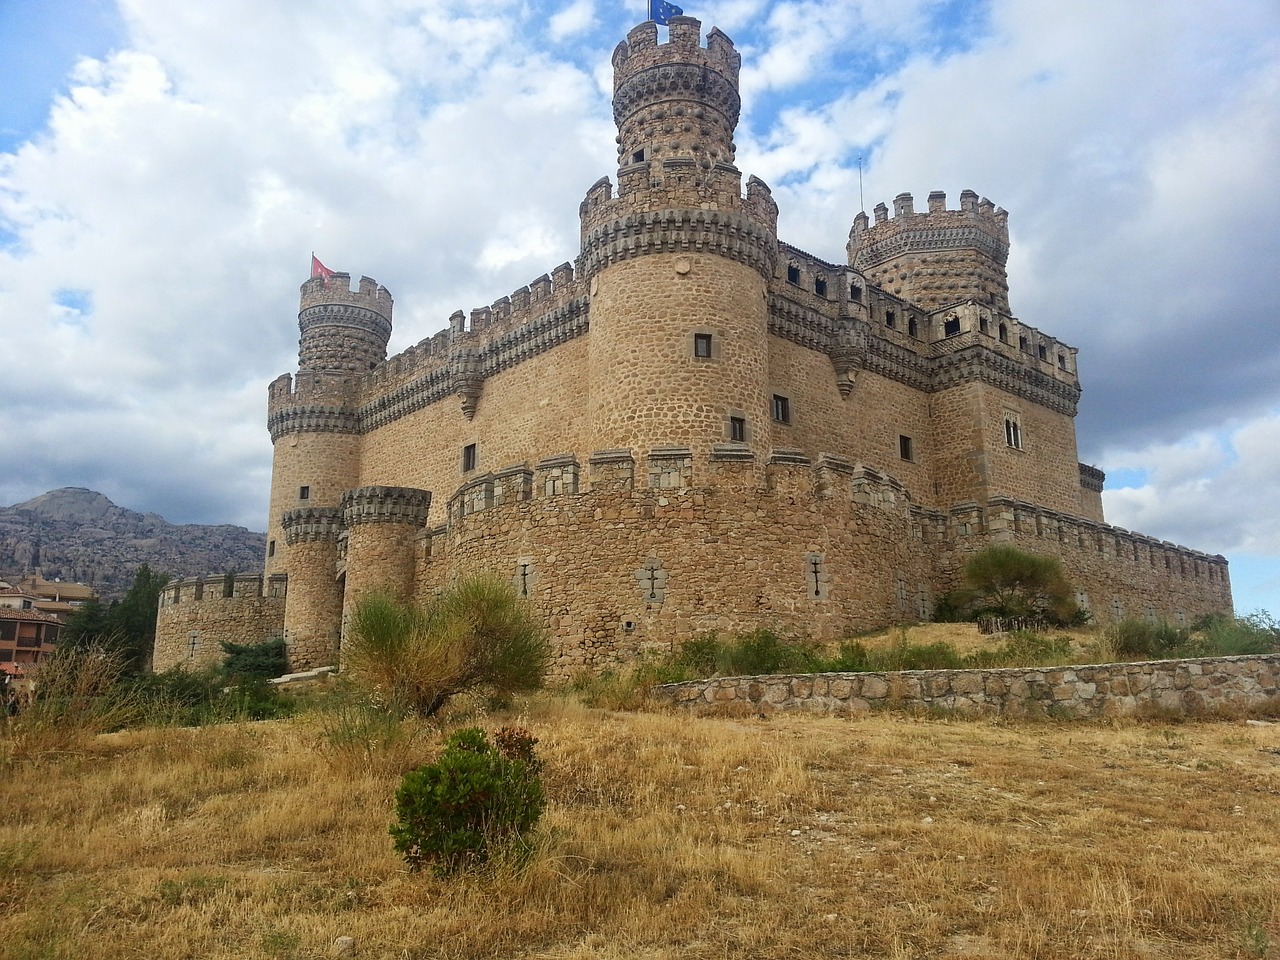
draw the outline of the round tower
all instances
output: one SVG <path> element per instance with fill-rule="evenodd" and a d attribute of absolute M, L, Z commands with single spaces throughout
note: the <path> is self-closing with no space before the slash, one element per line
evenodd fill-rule
<path fill-rule="evenodd" d="M 927 212 L 915 213 L 912 194 L 903 192 L 895 198 L 892 219 L 885 204 L 876 205 L 873 225 L 863 211 L 855 218 L 847 246 L 849 265 L 862 271 L 870 282 L 929 311 L 969 300 L 988 305 L 1001 314 L 1010 314 L 1006 268 L 1009 246 L 1007 212 L 971 190 L 962 191 L 959 210 L 946 210 L 946 194 L 938 190 L 929 194 Z"/>
<path fill-rule="evenodd" d="M 361 277 L 357 291 L 350 290 L 350 274 L 336 272 L 329 276 L 312 277 L 301 286 L 300 319 L 299 372 L 338 373 L 364 373 L 384 361 L 391 332 L 392 297 L 385 288 L 369 277 Z"/>
<path fill-rule="evenodd" d="M 656 23 L 636 26 L 614 52 L 614 112 L 619 144 L 618 194 L 605 179 L 591 188 L 581 208 L 582 238 L 580 269 L 591 296 L 590 401 L 594 449 L 632 448 L 640 456 L 657 447 L 690 447 L 699 462 L 718 443 L 738 443 L 764 454 L 768 447 L 766 285 L 777 257 L 776 207 L 764 182 L 751 178 L 745 198 L 734 159 L 733 137 L 740 111 L 738 80 L 741 59 L 729 38 L 715 28 L 701 47 L 699 20 L 677 16 L 669 22 L 669 42 L 660 45 Z"/>
<path fill-rule="evenodd" d="M 362 375 L 384 360 L 391 331 L 392 297 L 386 289 L 365 276 L 354 291 L 347 272 L 309 279 L 301 286 L 299 365 L 297 376 L 282 375 L 269 386 L 268 425 L 274 448 L 266 565 L 266 575 L 287 574 L 285 637 L 294 669 L 335 663 L 344 588 L 339 564 L 344 546 L 341 506 L 343 493 L 358 486 L 361 443 L 358 416 Z"/>

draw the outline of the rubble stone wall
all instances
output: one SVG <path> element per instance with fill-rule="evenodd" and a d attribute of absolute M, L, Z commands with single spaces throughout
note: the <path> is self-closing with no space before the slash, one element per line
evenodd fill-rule
<path fill-rule="evenodd" d="M 931 670 L 884 673 L 846 673 L 791 676 L 732 677 L 660 686 L 654 694 L 660 699 L 691 711 L 738 710 L 767 714 L 779 711 L 809 711 L 857 714 L 884 707 L 922 707 L 975 715 L 1102 717 L 1142 714 L 1197 715 L 1220 710 L 1249 710 L 1280 707 L 1280 654 L 1079 666 L 1037 669 Z"/>

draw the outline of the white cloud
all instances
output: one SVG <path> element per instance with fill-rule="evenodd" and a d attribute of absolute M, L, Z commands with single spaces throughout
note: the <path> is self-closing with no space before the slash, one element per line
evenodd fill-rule
<path fill-rule="evenodd" d="M 1273 505 L 1280 502 L 1280 412 L 1273 412 L 1220 434 L 1198 433 L 1173 444 L 1152 444 L 1139 449 L 1111 451 L 1102 461 L 1104 469 L 1125 469 L 1140 465 L 1147 473 L 1147 482 L 1141 486 L 1104 492 L 1104 509 L 1110 523 L 1212 552 L 1280 555 L 1280 513 Z"/>
<path fill-rule="evenodd" d="M 551 17 L 549 23 L 549 32 L 553 40 L 559 41 L 581 33 L 590 28 L 595 21 L 595 6 L 593 0 L 577 0 Z"/>

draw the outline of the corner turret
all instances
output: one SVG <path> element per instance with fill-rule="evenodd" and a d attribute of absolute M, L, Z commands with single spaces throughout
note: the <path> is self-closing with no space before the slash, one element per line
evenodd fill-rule
<path fill-rule="evenodd" d="M 392 298 L 388 290 L 369 277 L 361 277 L 357 291 L 350 290 L 350 273 L 337 272 L 329 276 L 313 277 L 301 285 L 299 321 L 301 336 L 299 348 L 299 373 L 363 374 L 385 360 L 392 327 Z"/>
<path fill-rule="evenodd" d="M 904 192 L 894 198 L 892 219 L 885 204 L 876 205 L 873 225 L 864 211 L 855 216 L 847 247 L 849 265 L 863 272 L 868 280 L 889 292 L 931 310 L 971 299 L 1004 314 L 1010 314 L 1006 268 L 1009 248 L 1007 212 L 971 190 L 962 191 L 959 210 L 947 210 L 945 192 L 930 192 L 927 212 L 915 213 L 913 195 Z"/>

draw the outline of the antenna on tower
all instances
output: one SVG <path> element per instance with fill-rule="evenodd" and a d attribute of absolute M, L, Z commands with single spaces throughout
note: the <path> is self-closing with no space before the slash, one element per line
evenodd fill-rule
<path fill-rule="evenodd" d="M 863 179 L 862 175 L 863 171 L 863 158 L 860 153 L 858 160 L 859 182 L 859 200 L 860 204 L 859 208 L 860 212 L 865 212 L 865 202 L 863 196 Z"/>

